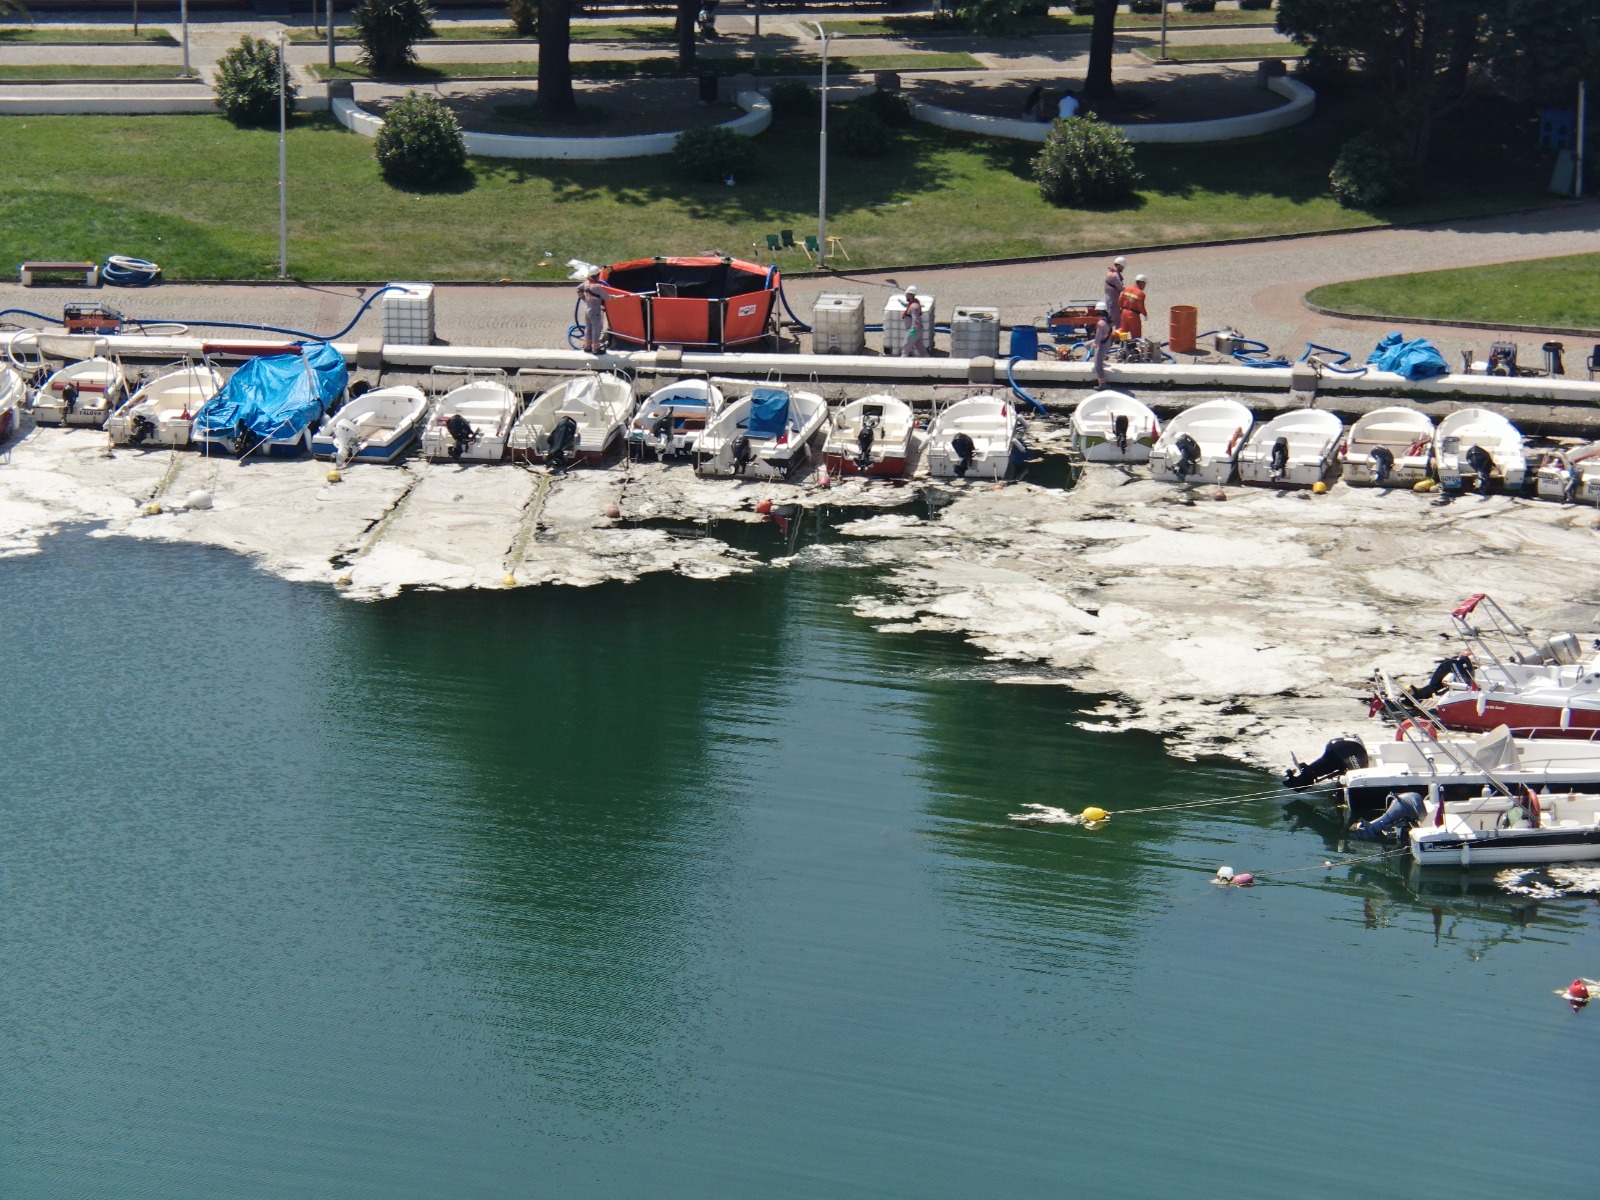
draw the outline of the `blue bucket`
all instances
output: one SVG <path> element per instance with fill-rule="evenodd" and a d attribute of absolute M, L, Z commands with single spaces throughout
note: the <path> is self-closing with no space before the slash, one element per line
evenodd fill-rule
<path fill-rule="evenodd" d="M 1033 325 L 1028 326 L 1014 326 L 1010 331 L 1010 341 L 1009 350 L 1011 358 L 1037 359 L 1039 347 L 1039 330 Z"/>

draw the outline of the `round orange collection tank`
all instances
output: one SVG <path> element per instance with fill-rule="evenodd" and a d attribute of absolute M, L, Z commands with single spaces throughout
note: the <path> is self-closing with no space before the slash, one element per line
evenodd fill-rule
<path fill-rule="evenodd" d="M 604 306 L 611 340 L 634 347 L 682 346 L 687 349 L 718 350 L 749 346 L 772 335 L 780 276 L 777 268 L 725 257 L 691 256 L 632 260 L 603 267 L 600 278 L 606 287 Z"/>

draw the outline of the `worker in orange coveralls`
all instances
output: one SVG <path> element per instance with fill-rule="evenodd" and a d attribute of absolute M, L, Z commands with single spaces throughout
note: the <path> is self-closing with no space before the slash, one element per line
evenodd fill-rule
<path fill-rule="evenodd" d="M 1141 274 L 1136 276 L 1134 283 L 1123 289 L 1120 295 L 1121 314 L 1120 329 L 1131 340 L 1142 339 L 1142 322 L 1147 313 L 1146 301 L 1147 281 L 1145 276 Z"/>

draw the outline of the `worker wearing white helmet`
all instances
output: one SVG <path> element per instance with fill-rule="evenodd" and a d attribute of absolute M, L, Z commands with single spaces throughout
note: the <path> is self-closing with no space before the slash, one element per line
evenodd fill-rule
<path fill-rule="evenodd" d="M 584 353 L 597 354 L 601 351 L 604 329 L 604 299 L 607 291 L 601 280 L 601 267 L 592 265 L 587 271 L 585 279 L 578 285 L 578 296 L 583 309 L 582 332 Z"/>
<path fill-rule="evenodd" d="M 1113 329 L 1117 327 L 1120 319 L 1121 295 L 1124 288 L 1124 269 L 1126 261 L 1122 255 L 1113 259 L 1107 272 L 1104 283 L 1104 302 L 1106 310 L 1110 315 Z"/>
<path fill-rule="evenodd" d="M 904 291 L 905 338 L 902 348 L 902 355 L 910 357 L 920 356 L 922 352 L 921 332 L 924 309 L 915 285 L 907 285 Z"/>
<path fill-rule="evenodd" d="M 1095 306 L 1098 319 L 1091 339 L 1095 348 L 1093 358 L 1096 387 L 1103 387 L 1105 362 L 1113 337 L 1114 324 L 1111 319 L 1107 304 L 1103 301 L 1098 301 Z"/>
<path fill-rule="evenodd" d="M 1121 311 L 1118 328 L 1131 339 L 1142 339 L 1142 322 L 1147 314 L 1146 299 L 1147 283 L 1146 276 L 1141 274 L 1136 276 L 1132 284 L 1123 289 L 1120 297 Z"/>

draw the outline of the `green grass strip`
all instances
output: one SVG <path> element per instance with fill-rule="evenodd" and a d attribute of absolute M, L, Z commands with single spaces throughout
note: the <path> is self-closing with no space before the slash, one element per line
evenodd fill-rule
<path fill-rule="evenodd" d="M 165 28 L 142 28 L 136 36 L 132 29 L 109 26 L 66 28 L 54 26 L 0 26 L 0 44 L 124 44 L 177 45 L 178 41 Z"/>
<path fill-rule="evenodd" d="M 664 23 L 578 23 L 571 26 L 571 38 L 574 43 L 671 43 L 676 39 L 673 25 Z M 532 42 L 536 40 L 520 37 L 510 25 L 440 25 L 435 27 L 435 36 L 424 42 L 476 41 L 481 42 Z M 319 43 L 325 40 L 327 32 L 301 28 L 290 35 L 290 41 L 297 43 Z M 354 27 L 337 27 L 335 31 L 336 42 L 353 43 L 357 40 Z"/>
<path fill-rule="evenodd" d="M 1167 50 L 1168 58 L 1175 62 L 1196 62 L 1231 59 L 1276 58 L 1298 58 L 1304 56 L 1305 48 L 1295 43 L 1283 42 L 1249 43 L 1182 45 L 1169 43 Z"/>
<path fill-rule="evenodd" d="M 48 64 L 18 65 L 2 64 L 0 68 L 0 80 L 45 80 L 60 79 L 83 80 L 162 80 L 183 78 L 181 65 L 124 64 L 76 65 Z"/>
<path fill-rule="evenodd" d="M 831 35 L 874 37 L 978 36 L 946 18 L 927 16 L 890 16 L 881 18 L 845 18 L 823 21 L 822 25 Z M 1187 29 L 1226 26 L 1272 26 L 1276 17 L 1271 11 L 1227 11 L 1208 13 L 1187 13 L 1175 8 L 1168 15 L 1168 29 Z M 1093 18 L 1071 14 L 1053 14 L 1049 16 L 1018 20 L 1009 31 L 1014 35 L 1041 35 L 1088 33 Z M 1118 14 L 1116 26 L 1120 30 L 1160 28 L 1160 14 Z"/>
<path fill-rule="evenodd" d="M 830 56 L 833 69 L 860 71 L 897 70 L 982 69 L 980 61 L 963 52 L 911 52 L 895 54 Z M 395 82 L 504 77 L 511 78 L 535 78 L 538 72 L 538 61 L 508 62 L 457 62 L 420 64 L 408 72 L 382 77 Z M 643 59 L 574 60 L 571 65 L 574 79 L 601 80 L 679 75 L 676 57 L 662 57 Z M 792 74 L 816 72 L 820 67 L 820 59 L 811 55 L 763 55 L 761 74 Z M 324 64 L 311 64 L 309 69 L 317 78 L 366 80 L 374 78 L 362 63 L 341 63 L 331 69 Z M 749 58 L 699 55 L 694 71 L 715 71 L 726 74 L 752 70 Z"/>
<path fill-rule="evenodd" d="M 1594 285 L 1600 276 L 1600 252 L 1555 258 L 1364 279 L 1323 286 L 1306 294 L 1308 302 L 1357 315 L 1388 317 L 1399 321 L 1411 316 L 1435 320 L 1588 329 L 1600 329 L 1600 290 Z"/>

